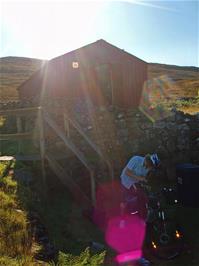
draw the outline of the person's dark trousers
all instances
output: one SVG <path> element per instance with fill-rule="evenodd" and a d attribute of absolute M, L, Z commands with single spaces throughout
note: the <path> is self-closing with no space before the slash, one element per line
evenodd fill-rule
<path fill-rule="evenodd" d="M 124 201 L 127 205 L 127 211 L 131 213 L 137 211 L 138 211 L 139 214 L 145 221 L 147 217 L 147 210 L 148 198 L 146 194 L 143 189 L 138 185 L 140 184 L 137 184 L 133 186 L 132 185 L 130 189 L 126 189 L 123 185 L 122 188 Z"/>

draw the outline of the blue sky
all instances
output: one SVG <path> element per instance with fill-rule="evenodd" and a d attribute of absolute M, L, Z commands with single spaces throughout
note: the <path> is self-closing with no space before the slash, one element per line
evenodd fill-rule
<path fill-rule="evenodd" d="M 18 1 L 0 0 L 0 26 L 1 32 L 0 39 L 0 57 L 9 56 L 20 56 L 44 59 L 49 59 L 100 39 L 104 39 L 113 44 L 135 55 L 148 62 L 153 62 L 180 65 L 188 65 L 199 66 L 199 1 L 151 1 L 147 0 L 111 1 L 75 1 L 71 2 L 67 1 L 28 1 L 22 2 Z"/>

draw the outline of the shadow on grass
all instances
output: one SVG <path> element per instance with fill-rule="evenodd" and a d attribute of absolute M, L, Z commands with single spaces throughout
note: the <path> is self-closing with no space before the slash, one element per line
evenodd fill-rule
<path fill-rule="evenodd" d="M 72 196 L 62 184 L 61 184 L 56 176 L 49 172 L 47 173 L 45 190 L 42 182 L 41 173 L 39 164 L 35 164 L 32 170 L 33 175 L 26 189 L 18 190 L 18 196 L 25 206 L 30 216 L 37 216 L 37 219 L 43 227 L 43 235 L 37 239 L 40 243 L 43 238 L 44 242 L 48 239 L 55 252 L 54 258 L 50 255 L 48 259 L 56 259 L 59 251 L 66 253 L 70 253 L 73 255 L 78 255 L 89 246 L 91 241 L 99 242 L 104 244 L 102 233 L 88 220 L 83 216 L 81 206 L 77 205 Z M 48 252 L 44 249 L 39 252 L 43 253 Z M 45 259 L 42 254 L 40 258 Z"/>

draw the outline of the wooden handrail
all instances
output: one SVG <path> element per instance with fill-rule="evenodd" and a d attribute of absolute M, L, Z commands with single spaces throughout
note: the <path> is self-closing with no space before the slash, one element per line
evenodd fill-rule
<path fill-rule="evenodd" d="M 87 160 L 83 153 L 79 150 L 71 140 L 67 137 L 65 135 L 56 123 L 48 114 L 46 111 L 43 111 L 43 115 L 44 119 L 47 123 L 56 133 L 64 143 L 78 158 L 85 166 L 89 171 L 93 171 L 93 168 Z"/>
<path fill-rule="evenodd" d="M 73 126 L 84 138 L 90 145 L 94 150 L 100 157 L 104 158 L 104 157 L 101 151 L 97 145 L 90 139 L 78 124 L 78 123 L 73 120 L 70 118 L 69 117 L 66 113 L 64 113 L 67 117 L 67 118 Z"/>
<path fill-rule="evenodd" d="M 0 140 L 17 140 L 28 139 L 32 139 L 33 135 L 33 133 L 31 132 L 24 132 L 26 133 L 22 133 L 8 134 L 0 134 Z"/>
<path fill-rule="evenodd" d="M 100 157 L 107 165 L 112 178 L 113 180 L 113 175 L 114 175 L 111 163 L 107 157 L 108 156 L 104 155 L 97 145 L 94 143 L 82 129 L 80 125 L 69 117 L 69 116 L 66 112 L 65 110 L 64 112 L 64 116 L 67 117 L 68 120 L 73 127 L 78 131 L 80 135 L 82 135 L 87 142 Z"/>
<path fill-rule="evenodd" d="M 95 191 L 95 185 L 94 170 L 93 168 L 87 160 L 83 153 L 76 147 L 69 137 L 66 137 L 65 135 L 56 123 L 49 115 L 46 111 L 43 111 L 43 115 L 44 119 L 48 124 L 56 133 L 62 140 L 67 147 L 73 152 L 89 171 L 90 175 L 91 193 L 91 197 L 93 205 L 95 205 L 96 200 Z M 57 175 L 58 175 L 61 173 L 60 177 L 61 179 L 61 175 L 63 179 L 64 170 L 61 169 L 61 165 L 60 167 L 59 164 L 52 160 L 52 158 L 50 159 L 49 155 L 46 155 L 46 157 L 50 163 Z M 73 181 L 72 183 L 74 187 L 74 184 L 77 188 L 77 186 Z M 70 180 L 69 182 L 71 183 L 71 179 L 67 178 L 67 180 Z M 85 194 L 81 192 L 82 196 L 83 195 Z M 68 181 L 67 184 L 68 186 Z"/>
<path fill-rule="evenodd" d="M 29 115 L 31 113 L 33 113 L 41 109 L 40 105 L 39 107 L 23 108 L 16 109 L 0 110 L 0 115 L 6 116 L 9 115 L 24 115 L 22 116 Z"/>

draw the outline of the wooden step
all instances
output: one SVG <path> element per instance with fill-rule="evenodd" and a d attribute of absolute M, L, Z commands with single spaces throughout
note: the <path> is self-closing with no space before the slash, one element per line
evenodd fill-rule
<path fill-rule="evenodd" d="M 21 155 L 19 154 L 14 156 L 14 159 L 18 161 L 40 161 L 41 159 L 41 155 L 39 154 L 25 155 Z M 47 151 L 48 155 L 49 153 L 53 159 L 56 160 L 68 159 L 74 157 L 74 154 L 70 153 L 66 154 L 68 153 L 60 152 L 49 152 Z"/>
<path fill-rule="evenodd" d="M 14 156 L 0 156 L 0 161 L 12 161 L 16 158 Z"/>

